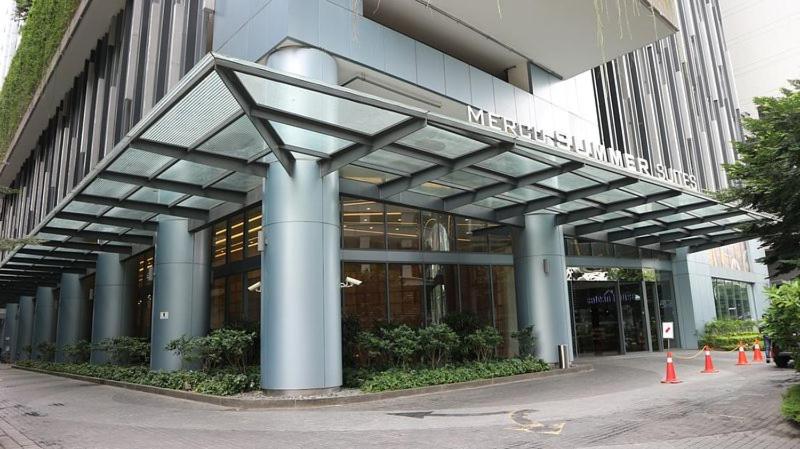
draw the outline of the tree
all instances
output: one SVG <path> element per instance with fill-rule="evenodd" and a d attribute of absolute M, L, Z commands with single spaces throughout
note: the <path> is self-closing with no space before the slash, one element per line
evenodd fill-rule
<path fill-rule="evenodd" d="M 777 216 L 778 220 L 754 222 L 741 226 L 745 234 L 761 240 L 769 250 L 763 262 L 776 268 L 777 274 L 786 273 L 800 267 L 800 80 L 791 80 L 789 88 L 782 89 L 779 97 L 758 97 L 753 100 L 759 111 L 759 118 L 743 117 L 743 126 L 747 132 L 744 141 L 734 143 L 740 159 L 735 163 L 725 165 L 731 187 L 719 193 L 719 198 L 726 202 L 732 202 Z"/>
<path fill-rule="evenodd" d="M 777 286 L 770 287 L 766 290 L 770 303 L 764 315 L 764 330 L 780 348 L 796 353 L 800 347 L 800 280 L 796 280 Z"/>

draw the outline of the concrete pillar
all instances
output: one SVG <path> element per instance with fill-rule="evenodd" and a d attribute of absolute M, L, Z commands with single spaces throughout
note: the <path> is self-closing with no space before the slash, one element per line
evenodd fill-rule
<path fill-rule="evenodd" d="M 16 355 L 15 360 L 29 360 L 32 354 L 28 350 L 32 346 L 34 310 L 34 298 L 30 296 L 22 296 L 19 301 L 18 324 L 18 328 L 16 346 Z"/>
<path fill-rule="evenodd" d="M 57 350 L 55 356 L 56 362 L 66 362 L 70 361 L 64 351 L 64 347 L 75 343 L 86 338 L 84 320 L 87 303 L 87 299 L 83 291 L 80 280 L 80 275 L 75 273 L 63 273 L 60 281 L 56 337 Z"/>
<path fill-rule="evenodd" d="M 10 363 L 16 360 L 16 352 L 18 328 L 18 304 L 14 303 L 10 303 L 6 305 L 6 316 L 4 325 L 4 329 L 1 354 L 2 352 L 2 359 Z"/>
<path fill-rule="evenodd" d="M 91 341 L 94 346 L 104 339 L 131 335 L 131 299 L 129 293 L 129 286 L 133 281 L 132 273 L 126 267 L 119 254 L 101 253 L 97 257 L 95 277 L 95 286 L 92 321 L 92 332 Z M 109 363 L 109 355 L 99 350 L 92 350 L 90 362 L 96 364 Z"/>
<path fill-rule="evenodd" d="M 36 297 L 34 309 L 34 326 L 32 343 L 33 351 L 33 358 L 39 360 L 44 360 L 45 356 L 38 349 L 39 345 L 45 343 L 55 343 L 55 327 L 56 323 L 55 316 L 55 307 L 52 287 L 38 287 L 36 291 Z"/>
<path fill-rule="evenodd" d="M 208 332 L 210 311 L 210 230 L 204 230 L 193 234 L 189 232 L 187 218 L 165 217 L 159 221 L 155 244 L 154 287 L 151 334 L 151 369 L 167 371 L 180 369 L 182 365 L 180 357 L 165 348 L 169 342 L 182 336 L 203 336 Z"/>
<path fill-rule="evenodd" d="M 340 258 L 339 176 L 336 172 L 321 178 L 315 160 L 297 159 L 291 176 L 277 163 L 270 166 L 264 194 L 264 211 L 265 249 L 262 256 L 261 333 L 261 384 L 263 389 L 275 391 L 303 390 L 307 393 L 317 390 L 337 389 L 342 384 L 341 345 Z M 336 61 L 328 54 L 315 49 L 289 47 L 272 54 L 267 63 L 269 67 L 320 80 L 332 84 L 338 83 Z M 317 106 L 308 103 L 308 113 L 330 119 L 334 111 L 319 110 Z"/>
<path fill-rule="evenodd" d="M 550 363 L 558 362 L 557 345 L 564 344 L 568 346 L 568 352 L 572 354 L 572 342 L 569 303 L 567 289 L 565 250 L 562 227 L 555 225 L 555 215 L 547 213 L 525 215 L 525 228 L 515 232 L 514 256 L 518 325 L 520 330 L 532 324 L 536 335 L 536 356 Z"/>

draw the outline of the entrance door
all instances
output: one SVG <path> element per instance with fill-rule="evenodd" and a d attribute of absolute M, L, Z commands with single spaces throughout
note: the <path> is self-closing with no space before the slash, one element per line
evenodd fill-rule
<path fill-rule="evenodd" d="M 646 319 L 645 300 L 640 280 L 630 282 L 620 282 L 619 286 L 622 321 L 625 348 L 625 352 L 649 351 L 648 338 L 648 328 Z"/>
<path fill-rule="evenodd" d="M 576 345 L 578 354 L 594 355 L 616 354 L 620 352 L 617 304 L 617 287 L 615 282 L 590 282 L 577 281 L 572 282 Z"/>

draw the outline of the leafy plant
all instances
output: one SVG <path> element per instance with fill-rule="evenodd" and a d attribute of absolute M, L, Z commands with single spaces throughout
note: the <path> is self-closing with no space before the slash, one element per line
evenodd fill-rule
<path fill-rule="evenodd" d="M 117 365 L 144 365 L 149 363 L 150 351 L 150 344 L 148 340 L 143 338 L 123 336 L 123 337 L 106 338 L 102 340 L 97 344 L 92 349 L 105 352 L 109 357 L 110 362 Z"/>
<path fill-rule="evenodd" d="M 214 330 L 207 336 L 199 337 L 189 337 L 183 336 L 170 342 L 165 349 L 175 351 L 185 362 L 200 362 L 202 372 L 209 372 L 215 369 L 226 366 L 231 367 L 241 372 L 246 371 L 247 363 L 247 356 L 256 339 L 256 333 L 243 330 L 222 328 Z"/>
<path fill-rule="evenodd" d="M 536 336 L 534 332 L 534 325 L 530 325 L 522 329 L 514 332 L 510 335 L 518 341 L 519 353 L 519 357 L 533 357 L 536 349 Z"/>
<path fill-rule="evenodd" d="M 384 341 L 383 345 L 384 349 L 395 365 L 405 367 L 410 363 L 415 354 L 419 349 L 419 336 L 413 329 L 406 325 L 401 325 L 393 328 L 385 328 L 381 329 L 381 336 Z"/>
<path fill-rule="evenodd" d="M 346 315 L 342 317 L 342 348 L 343 366 L 351 367 L 355 367 L 358 363 L 360 357 L 359 336 L 361 332 L 361 327 L 359 321 L 356 317 Z"/>
<path fill-rule="evenodd" d="M 51 342 L 41 342 L 36 345 L 36 351 L 38 355 L 38 359 L 46 361 L 52 361 L 54 357 L 56 350 L 56 345 Z"/>
<path fill-rule="evenodd" d="M 800 385 L 795 385 L 790 387 L 784 396 L 781 408 L 782 414 L 787 418 L 794 421 L 800 425 Z"/>
<path fill-rule="evenodd" d="M 436 324 L 418 330 L 420 348 L 423 353 L 424 357 L 430 364 L 431 368 L 435 368 L 441 365 L 442 362 L 447 359 L 452 350 L 460 344 L 460 339 L 456 333 L 446 324 Z"/>
<path fill-rule="evenodd" d="M 72 344 L 67 344 L 62 349 L 67 359 L 68 360 L 73 363 L 82 363 L 88 361 L 91 353 L 91 343 L 85 340 L 80 340 Z"/>
<path fill-rule="evenodd" d="M 502 335 L 492 326 L 486 326 L 465 337 L 465 344 L 472 350 L 475 357 L 479 362 L 484 362 L 488 360 L 493 356 L 496 349 L 502 341 Z"/>
<path fill-rule="evenodd" d="M 798 360 L 798 351 L 800 351 L 800 278 L 778 286 L 769 287 L 766 291 L 771 302 L 764 315 L 764 330 L 780 348 L 796 353 L 794 359 Z"/>
<path fill-rule="evenodd" d="M 706 323 L 703 335 L 697 340 L 700 347 L 707 345 L 712 348 L 724 350 L 731 350 L 737 348 L 742 342 L 747 349 L 751 348 L 755 339 L 760 337 L 757 331 L 757 323 L 753 320 L 744 320 L 720 319 L 710 321 Z"/>

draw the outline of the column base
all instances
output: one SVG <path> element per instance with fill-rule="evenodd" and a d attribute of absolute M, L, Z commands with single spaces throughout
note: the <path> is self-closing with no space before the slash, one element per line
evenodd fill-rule
<path fill-rule="evenodd" d="M 289 397 L 312 396 L 324 396 L 334 394 L 340 391 L 342 387 L 331 387 L 327 388 L 305 389 L 278 390 L 268 389 L 262 389 L 263 393 L 268 396 L 279 397 Z"/>

